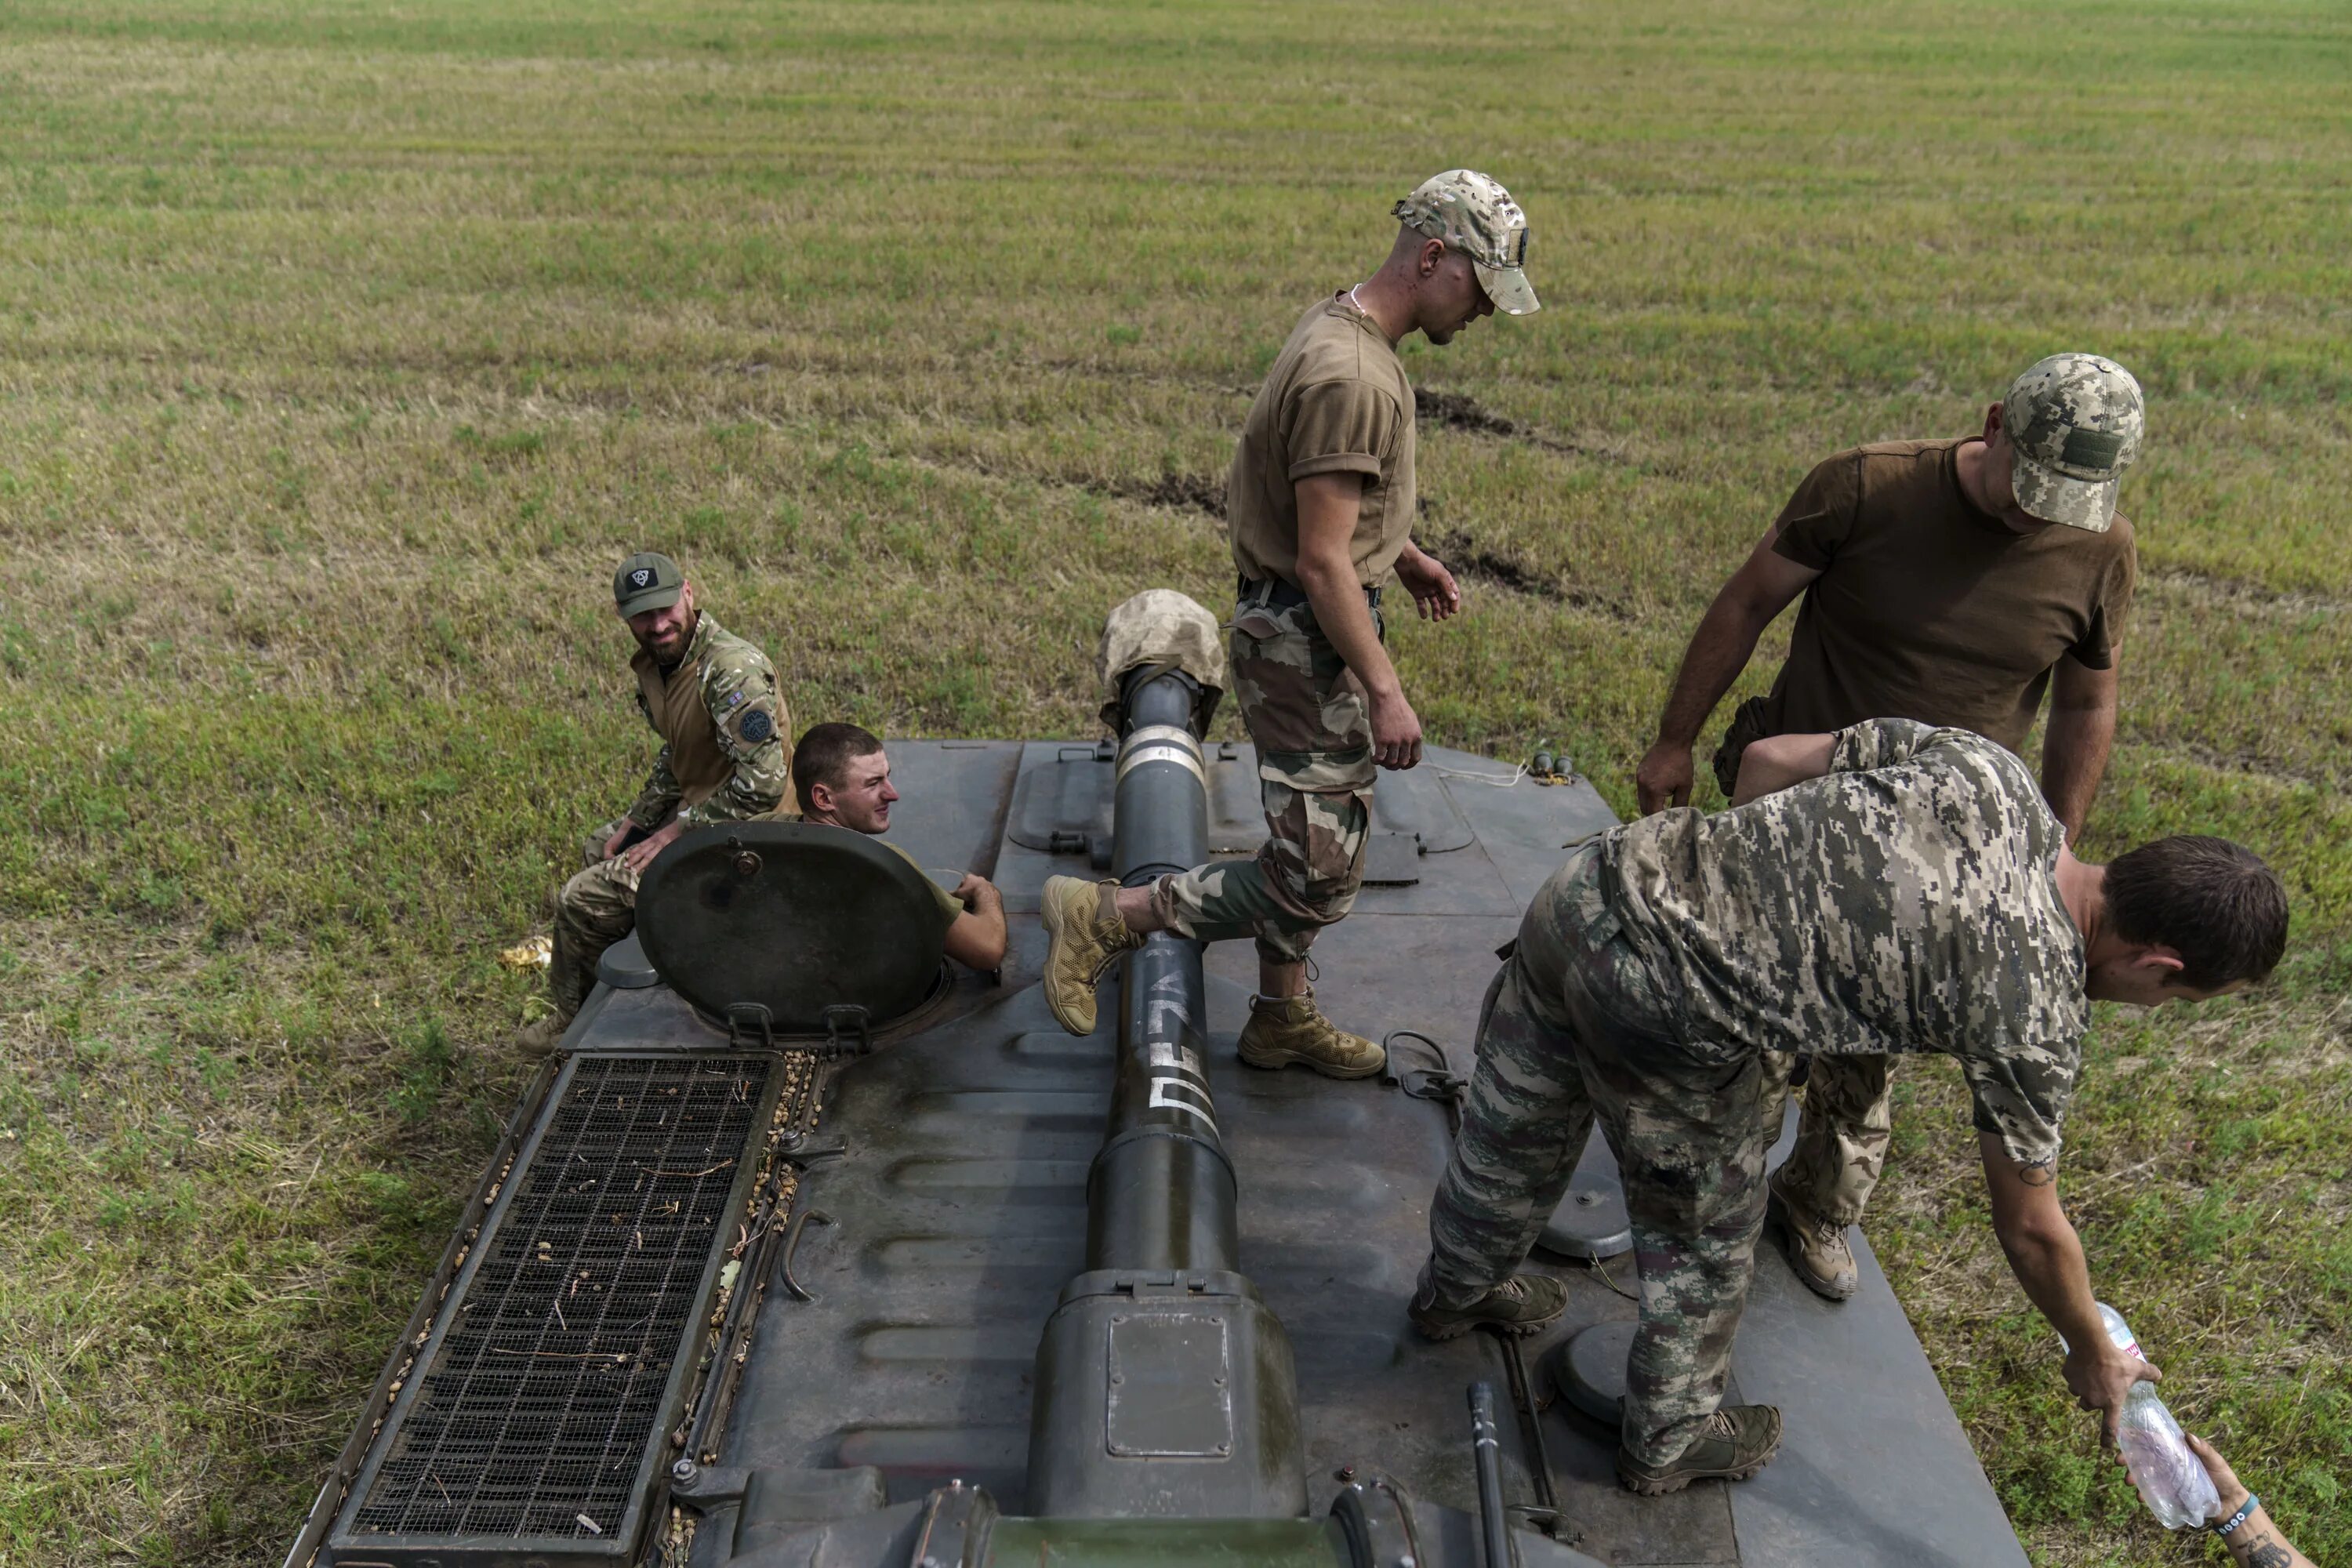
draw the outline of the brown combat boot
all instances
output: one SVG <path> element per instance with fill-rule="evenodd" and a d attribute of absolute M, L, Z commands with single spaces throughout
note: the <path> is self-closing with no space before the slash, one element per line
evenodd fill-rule
<path fill-rule="evenodd" d="M 1711 1415 L 1689 1447 L 1675 1459 L 1654 1467 L 1635 1458 L 1620 1447 L 1616 1469 L 1622 1486 L 1641 1496 L 1658 1496 L 1680 1490 L 1700 1479 L 1746 1480 L 1759 1472 L 1776 1454 L 1781 1441 L 1782 1417 L 1775 1405 L 1725 1405 Z"/>
<path fill-rule="evenodd" d="M 1087 1036 L 1095 1030 L 1097 1016 L 1096 987 L 1102 974 L 1119 955 L 1140 947 L 1144 938 L 1127 928 L 1112 903 L 1116 882 L 1095 883 L 1066 875 L 1048 878 L 1043 889 L 1041 914 L 1050 940 L 1042 979 L 1047 1003 L 1056 1020 L 1072 1036 Z"/>
<path fill-rule="evenodd" d="M 1481 1324 L 1490 1324 L 1517 1337 L 1535 1334 L 1562 1316 L 1569 1299 L 1563 1283 L 1544 1275 L 1516 1274 L 1462 1309 L 1445 1309 L 1434 1305 L 1434 1292 L 1425 1268 L 1419 1290 L 1408 1310 L 1408 1318 L 1423 1336 L 1435 1342 L 1454 1339 Z"/>
<path fill-rule="evenodd" d="M 1768 1220 L 1780 1227 L 1787 1257 L 1796 1276 L 1820 1297 L 1836 1303 L 1855 1295 L 1859 1280 L 1858 1267 L 1845 1235 L 1847 1227 L 1817 1215 L 1789 1200 L 1776 1180 L 1768 1185 Z"/>
<path fill-rule="evenodd" d="M 1339 1079 L 1360 1079 L 1378 1073 L 1385 1064 L 1385 1052 L 1379 1044 L 1340 1029 L 1329 1022 L 1315 1005 L 1312 988 L 1292 998 L 1272 999 L 1253 995 L 1249 1001 L 1250 1017 L 1238 1039 L 1238 1057 L 1248 1066 L 1271 1069 L 1299 1062 L 1324 1075 Z"/>
<path fill-rule="evenodd" d="M 552 1052 L 569 1026 L 570 1019 L 549 1016 L 524 1026 L 517 1033 L 514 1042 L 516 1052 L 526 1060 L 540 1060 Z"/>

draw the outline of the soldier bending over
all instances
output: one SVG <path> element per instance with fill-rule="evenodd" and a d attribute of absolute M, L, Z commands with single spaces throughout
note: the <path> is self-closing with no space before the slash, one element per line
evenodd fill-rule
<path fill-rule="evenodd" d="M 2183 836 L 2147 844 L 2103 868 L 2076 860 L 2024 763 L 1983 736 L 1902 720 L 1872 720 L 1835 732 L 1771 736 L 1747 746 L 1733 809 L 1710 817 L 1686 806 L 1613 828 L 1579 848 L 1534 900 L 1480 1035 L 1465 1121 L 1432 1210 L 1433 1253 L 1409 1315 L 1432 1338 L 1451 1338 L 1483 1321 L 1529 1333 L 1564 1310 L 1559 1281 L 1514 1272 L 1560 1198 L 1597 1112 L 1622 1168 L 1641 1280 L 1641 1316 L 1627 1370 L 1618 1475 L 1629 1489 L 1656 1495 L 1705 1478 L 1746 1479 L 1777 1451 L 1781 1419 L 1770 1405 L 1719 1406 L 1765 1208 L 1765 1157 L 1780 1126 L 1787 1053 L 1941 1052 L 1957 1058 L 1969 1088 L 1995 1229 L 2024 1291 L 2072 1347 L 2063 1373 L 2084 1408 L 2104 1410 L 2109 1437 L 2127 1388 L 2154 1370 L 2113 1349 L 2100 1323 L 2081 1247 L 2054 1188 L 2060 1123 L 2073 1090 L 2091 999 L 2152 1005 L 2230 994 L 2268 974 L 2284 949 L 2288 911 L 2279 879 L 2251 851 L 2219 838 Z"/>
<path fill-rule="evenodd" d="M 814 726 L 797 742 L 792 762 L 793 783 L 803 819 L 879 837 L 888 830 L 891 805 L 902 797 L 890 782 L 889 763 L 879 739 L 858 725 L 833 722 Z M 1001 892 L 989 879 L 967 871 L 951 893 L 924 877 L 936 894 L 944 928 L 945 954 L 971 969 L 990 973 L 1002 967 L 1007 947 L 1007 925 Z M 885 839 L 883 846 L 915 865 L 903 849 Z"/>
<path fill-rule="evenodd" d="M 1471 170 L 1454 170 L 1427 180 L 1391 210 L 1402 224 L 1389 257 L 1369 279 L 1318 301 L 1297 322 L 1249 411 L 1226 485 L 1231 538 L 1240 584 L 1229 651 L 1235 694 L 1256 750 L 1269 837 L 1255 860 L 1196 868 L 1142 889 L 1057 877 L 1045 883 L 1042 911 L 1050 940 L 1044 986 L 1055 1017 L 1073 1034 L 1091 1033 L 1097 1018 L 1096 984 L 1110 962 L 1163 928 L 1202 942 L 1255 937 L 1260 980 L 1238 1047 L 1243 1062 L 1269 1069 L 1297 1062 L 1334 1078 L 1365 1078 L 1383 1067 L 1382 1048 L 1328 1022 L 1316 1006 L 1305 964 L 1317 931 L 1346 916 L 1361 884 L 1374 767 L 1412 768 L 1421 759 L 1422 728 L 1383 647 L 1381 585 L 1392 568 L 1423 616 L 1444 620 L 1460 607 L 1452 574 L 1413 544 L 1415 403 L 1395 345 L 1415 330 L 1441 346 L 1497 307 L 1517 315 L 1538 309 L 1523 272 L 1526 217 L 1499 184 Z"/>
<path fill-rule="evenodd" d="M 639 646 L 631 661 L 639 709 L 663 742 L 641 795 L 625 816 L 599 829 L 584 847 L 585 868 L 568 880 L 558 898 L 549 982 L 555 1015 L 525 1029 L 519 1043 L 528 1055 L 551 1049 L 594 985 L 598 957 L 634 929 L 635 899 L 642 873 L 659 853 L 688 827 L 769 816 L 782 804 L 789 780 L 783 740 L 787 715 L 771 662 L 758 647 L 725 630 L 698 607 L 694 586 L 667 556 L 643 552 L 622 562 L 614 580 L 615 608 Z"/>

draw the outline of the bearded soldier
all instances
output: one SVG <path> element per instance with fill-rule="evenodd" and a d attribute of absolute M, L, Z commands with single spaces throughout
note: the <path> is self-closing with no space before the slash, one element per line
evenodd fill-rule
<path fill-rule="evenodd" d="M 630 556 L 617 570 L 614 583 L 615 610 L 639 646 L 631 661 L 639 709 L 663 742 L 643 791 L 625 815 L 590 836 L 583 867 L 558 895 L 550 982 L 554 1015 L 524 1031 L 526 1052 L 551 1047 L 593 987 L 598 956 L 631 931 L 639 878 L 658 854 L 689 827 L 771 816 L 785 799 L 789 783 L 786 711 L 770 659 L 756 647 L 727 631 L 698 605 L 695 588 L 668 556 L 649 552 Z"/>
<path fill-rule="evenodd" d="M 1415 330 L 1440 346 L 1496 309 L 1524 315 L 1539 308 L 1523 271 L 1527 219 L 1500 184 L 1463 168 L 1427 180 L 1391 210 L 1401 225 L 1388 258 L 1368 279 L 1318 301 L 1297 321 L 1249 411 L 1227 481 L 1229 528 L 1240 583 L 1230 646 L 1234 689 L 1256 750 L 1269 839 L 1253 861 L 1201 867 L 1133 889 L 1057 877 L 1046 882 L 1041 911 L 1051 939 L 1044 985 L 1055 1017 L 1073 1034 L 1090 1033 L 1097 1016 L 1096 983 L 1113 960 L 1158 929 L 1205 942 L 1254 937 L 1260 979 L 1238 1047 L 1242 1061 L 1266 1068 L 1298 1063 L 1338 1079 L 1370 1076 L 1385 1062 L 1379 1045 L 1333 1026 L 1317 1007 L 1305 966 L 1317 931 L 1346 916 L 1361 884 L 1374 768 L 1410 769 L 1421 760 L 1422 727 L 1383 646 L 1381 585 L 1392 569 L 1424 617 L 1445 620 L 1460 607 L 1453 574 L 1413 543 L 1415 401 L 1395 346 Z"/>

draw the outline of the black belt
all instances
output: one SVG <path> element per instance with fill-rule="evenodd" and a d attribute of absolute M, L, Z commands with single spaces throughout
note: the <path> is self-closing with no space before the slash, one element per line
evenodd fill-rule
<path fill-rule="evenodd" d="M 1244 599 L 1257 598 L 1276 607 L 1286 608 L 1309 605 L 1309 597 L 1304 590 L 1280 578 L 1272 578 L 1256 582 L 1241 575 L 1237 580 L 1237 595 Z M 1368 604 L 1374 611 L 1381 608 L 1383 590 L 1381 586 L 1368 586 L 1361 588 Z"/>

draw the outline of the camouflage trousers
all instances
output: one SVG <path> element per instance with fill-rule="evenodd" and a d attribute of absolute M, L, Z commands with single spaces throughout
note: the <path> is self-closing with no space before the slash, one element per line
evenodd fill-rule
<path fill-rule="evenodd" d="M 1811 1058 L 1810 1077 L 1801 1089 L 1801 1108 L 1794 1147 L 1776 1179 L 1784 1196 L 1797 1206 L 1840 1226 L 1860 1224 L 1868 1198 L 1881 1176 L 1891 1133 L 1891 1089 L 1895 1058 L 1889 1055 L 1819 1055 Z"/>
<path fill-rule="evenodd" d="M 584 868 L 568 880 L 556 898 L 549 981 L 551 998 L 560 1018 L 567 1021 L 575 1015 L 595 984 L 597 962 L 606 948 L 628 935 L 635 926 L 635 907 L 641 874 L 620 857 L 604 858 L 602 847 L 624 824 L 615 820 L 593 834 L 583 843 Z"/>
<path fill-rule="evenodd" d="M 1254 859 L 1213 864 L 1160 879 L 1153 891 L 1156 912 L 1179 934 L 1207 942 L 1254 936 L 1261 960 L 1277 963 L 1302 963 L 1318 930 L 1345 918 L 1361 887 L 1374 773 L 1368 701 L 1362 686 L 1328 640 L 1307 605 L 1276 606 L 1254 595 L 1238 603 L 1229 647 L 1231 678 L 1241 715 L 1256 748 L 1268 838 Z"/>
<path fill-rule="evenodd" d="M 1659 1465 L 1677 1458 L 1721 1402 L 1765 1208 L 1765 1163 L 1785 1101 L 1785 1064 L 1753 1052 L 1730 1059 L 1690 1052 L 1679 1043 L 1678 1007 L 1609 911 L 1601 889 L 1599 849 L 1580 848 L 1535 898 L 1479 1030 L 1476 1062 L 1455 1147 L 1433 1204 L 1431 1278 L 1440 1307 L 1461 1308 L 1517 1270 L 1562 1197 L 1597 1115 L 1621 1166 L 1640 1281 L 1640 1321 L 1629 1358 L 1622 1444 L 1638 1460 Z"/>
<path fill-rule="evenodd" d="M 1892 1058 L 1885 1056 L 1820 1056 L 1812 1057 L 1802 1095 L 1797 1142 L 1777 1179 L 1785 1196 L 1797 1205 L 1840 1226 L 1858 1224 L 1882 1172 L 1890 1133 Z M 1753 697 L 1739 705 L 1713 760 L 1713 771 L 1727 799 L 1735 793 L 1739 764 L 1747 745 L 1776 731 L 1767 719 L 1767 700 Z"/>

